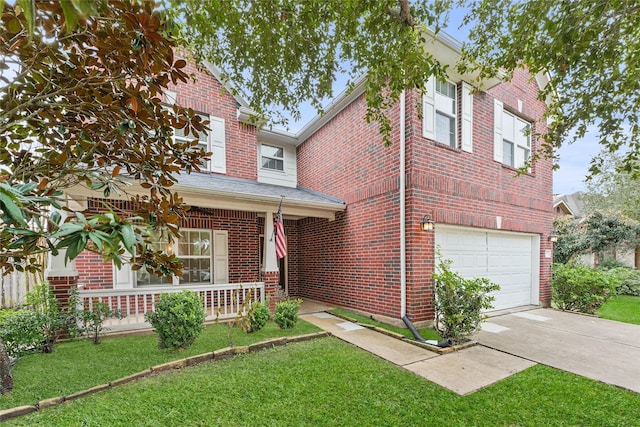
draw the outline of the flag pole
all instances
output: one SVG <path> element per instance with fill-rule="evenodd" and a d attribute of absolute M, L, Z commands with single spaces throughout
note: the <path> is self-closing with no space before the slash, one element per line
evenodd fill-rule
<path fill-rule="evenodd" d="M 281 199 L 279 203 L 278 211 L 282 210 L 281 209 L 282 203 L 285 197 L 284 195 L 280 195 Z M 275 234 L 275 227 L 272 231 L 272 235 L 269 240 L 269 241 L 273 241 Z"/>

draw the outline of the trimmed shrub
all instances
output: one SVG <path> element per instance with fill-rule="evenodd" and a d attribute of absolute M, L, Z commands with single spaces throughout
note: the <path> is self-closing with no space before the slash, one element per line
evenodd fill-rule
<path fill-rule="evenodd" d="M 257 301 L 252 304 L 248 314 L 248 322 L 243 325 L 244 330 L 249 333 L 258 331 L 264 327 L 271 316 L 271 313 L 269 309 L 267 304 Z"/>
<path fill-rule="evenodd" d="M 553 276 L 551 281 L 552 287 L 552 298 L 557 307 L 563 310 L 575 311 L 592 314 L 612 296 L 615 292 L 617 280 L 614 276 L 603 270 L 594 269 L 574 264 L 554 264 L 553 269 Z"/>
<path fill-rule="evenodd" d="M 436 329 L 442 337 L 450 339 L 453 344 L 458 344 L 469 340 L 474 333 L 478 330 L 482 322 L 487 316 L 482 313 L 483 310 L 491 309 L 494 298 L 490 293 L 499 290 L 500 286 L 484 278 L 465 279 L 450 269 L 452 261 L 440 259 L 436 273 L 433 274 L 435 289 L 434 305 L 436 314 L 435 323 Z"/>
<path fill-rule="evenodd" d="M 617 283 L 616 288 L 616 293 L 619 295 L 623 295 L 640 296 L 640 271 L 632 268 L 615 268 L 608 271 L 607 273 L 614 278 Z"/>
<path fill-rule="evenodd" d="M 178 350 L 187 348 L 191 345 L 203 330 L 205 315 L 202 302 L 198 295 L 194 292 L 186 290 L 176 293 L 161 294 L 154 311 L 145 313 L 145 319 L 151 324 L 158 334 L 160 349 L 165 349 Z"/>
<path fill-rule="evenodd" d="M 298 320 L 298 311 L 301 305 L 302 301 L 301 299 L 295 299 L 293 300 L 288 300 L 282 301 L 276 304 L 276 309 L 274 319 L 276 324 L 282 329 L 289 329 L 294 327 Z"/>

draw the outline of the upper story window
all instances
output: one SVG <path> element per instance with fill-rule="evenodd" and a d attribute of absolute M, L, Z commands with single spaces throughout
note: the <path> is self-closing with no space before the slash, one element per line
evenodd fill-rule
<path fill-rule="evenodd" d="M 531 155 L 531 123 L 508 111 L 504 110 L 502 102 L 495 100 L 494 117 L 494 159 L 506 165 L 516 168 L 520 168 L 525 166 Z"/>
<path fill-rule="evenodd" d="M 203 149 L 206 153 L 210 151 L 209 142 L 209 131 L 203 131 L 199 132 L 198 139 L 198 147 Z M 188 142 L 194 139 L 194 135 L 190 133 L 190 134 L 186 137 L 184 128 L 180 129 L 176 128 L 173 136 L 174 140 L 180 142 Z M 209 117 L 203 114 L 198 114 L 203 121 L 208 121 Z M 209 169 L 209 164 L 207 164 L 207 169 Z"/>
<path fill-rule="evenodd" d="M 508 112 L 503 112 L 503 151 L 504 149 L 503 163 L 516 167 L 522 167 L 529 160 L 531 147 L 530 139 L 529 135 L 530 131 L 530 124 Z"/>
<path fill-rule="evenodd" d="M 224 119 L 199 113 L 200 119 L 209 121 L 209 131 L 200 132 L 198 136 L 198 146 L 202 148 L 205 152 L 211 152 L 211 159 L 204 165 L 203 170 L 220 173 L 226 173 L 226 148 L 225 125 Z M 174 139 L 181 142 L 194 140 L 193 134 L 185 135 L 184 129 L 175 129 L 174 135 Z M 167 103 L 174 104 L 177 102 L 177 94 L 168 90 L 165 94 Z"/>
<path fill-rule="evenodd" d="M 457 93 L 456 86 L 449 82 L 442 82 L 436 80 L 435 105 L 435 112 L 436 116 L 435 125 L 435 140 L 443 144 L 456 148 L 458 144 L 457 127 Z"/>
<path fill-rule="evenodd" d="M 471 86 L 464 81 L 457 85 L 448 81 L 440 81 L 431 76 L 426 84 L 423 99 L 423 136 L 442 144 L 468 152 L 472 152 L 473 97 Z"/>
<path fill-rule="evenodd" d="M 278 171 L 284 171 L 284 152 L 283 148 L 262 143 L 261 146 L 261 168 L 266 169 Z"/>

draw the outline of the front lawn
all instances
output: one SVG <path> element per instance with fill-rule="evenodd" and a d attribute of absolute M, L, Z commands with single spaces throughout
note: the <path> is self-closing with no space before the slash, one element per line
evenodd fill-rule
<path fill-rule="evenodd" d="M 640 395 L 565 372 L 538 365 L 469 396 L 461 397 L 403 369 L 335 338 L 328 337 L 252 353 L 153 376 L 9 421 L 7 425 L 114 426 L 354 426 L 416 426 L 435 425 L 458 426 L 539 426 L 562 425 L 636 426 Z"/>
<path fill-rule="evenodd" d="M 640 325 L 640 296 L 620 295 L 613 297 L 599 309 L 599 315 L 603 318 L 628 323 Z"/>
<path fill-rule="evenodd" d="M 237 346 L 244 346 L 273 337 L 299 335 L 320 331 L 320 329 L 304 321 L 300 320 L 293 329 L 280 330 L 271 320 L 262 330 L 247 335 L 238 328 L 230 328 L 225 324 L 216 324 L 207 326 L 191 347 L 179 352 L 158 349 L 158 339 L 156 334 L 103 339 L 101 344 L 95 345 L 86 339 L 57 344 L 55 352 L 48 354 L 31 354 L 20 358 L 12 370 L 14 378 L 14 389 L 10 394 L 0 397 L 0 410 L 23 405 L 33 405 L 42 399 L 63 396 L 109 382 L 144 370 L 156 365 L 223 348 L 233 343 Z"/>

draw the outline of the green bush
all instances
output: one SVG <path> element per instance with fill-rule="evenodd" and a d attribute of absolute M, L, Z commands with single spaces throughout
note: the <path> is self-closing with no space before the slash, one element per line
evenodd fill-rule
<path fill-rule="evenodd" d="M 269 309 L 267 304 L 257 301 L 252 304 L 248 314 L 248 323 L 243 326 L 244 331 L 249 333 L 258 331 L 264 327 L 271 316 L 271 313 Z"/>
<path fill-rule="evenodd" d="M 25 354 L 36 351 L 41 351 L 44 340 L 41 324 L 41 318 L 35 311 L 19 309 L 21 310 L 4 310 L 0 312 L 0 336 L 5 344 L 7 353 L 13 357 L 19 357 Z"/>
<path fill-rule="evenodd" d="M 592 314 L 614 294 L 617 281 L 616 277 L 603 270 L 594 269 L 574 264 L 554 264 L 553 269 L 553 276 L 551 281 L 552 287 L 552 298 L 557 307 L 563 310 L 569 310 Z"/>
<path fill-rule="evenodd" d="M 205 315 L 202 302 L 199 297 L 195 292 L 185 290 L 178 293 L 173 293 L 161 294 L 154 311 L 145 313 L 145 319 L 151 324 L 158 334 L 159 342 L 159 348 L 177 350 L 189 347 L 203 330 Z"/>
<path fill-rule="evenodd" d="M 289 329 L 294 327 L 298 320 L 298 311 L 303 300 L 297 299 L 293 300 L 288 300 L 282 301 L 276 304 L 276 309 L 274 317 L 275 323 L 282 329 Z"/>
<path fill-rule="evenodd" d="M 640 296 L 640 271 L 632 268 L 613 268 L 606 273 L 613 277 L 617 284 L 616 287 L 616 293 L 619 295 L 623 295 Z"/>
<path fill-rule="evenodd" d="M 435 290 L 434 306 L 436 312 L 435 327 L 442 337 L 450 339 L 454 345 L 469 340 L 474 333 L 478 330 L 482 322 L 486 317 L 481 311 L 491 309 L 494 297 L 488 294 L 501 288 L 485 278 L 466 279 L 450 269 L 452 261 L 440 259 L 436 273 L 433 274 Z"/>

